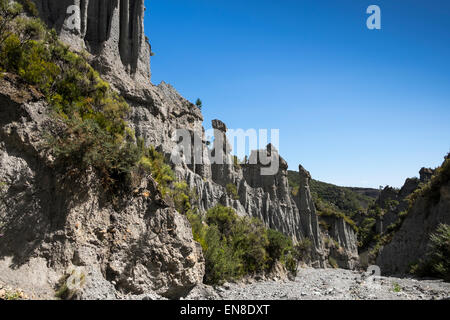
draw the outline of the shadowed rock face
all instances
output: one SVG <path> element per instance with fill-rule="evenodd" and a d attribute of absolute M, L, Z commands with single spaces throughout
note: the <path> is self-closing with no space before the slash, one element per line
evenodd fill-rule
<path fill-rule="evenodd" d="M 168 298 L 178 298 L 184 296 L 195 286 L 203 282 L 204 262 L 200 245 L 194 241 L 190 225 L 187 218 L 165 204 L 153 178 L 144 179 L 134 193 L 120 198 L 114 208 L 94 171 L 75 177 L 66 174 L 67 168 L 56 163 L 45 149 L 46 133 L 61 131 L 61 123 L 51 117 L 45 98 L 32 87 L 26 87 L 15 77 L 7 75 L 0 79 L 0 214 L 0 282 L 5 282 L 33 293 L 39 298 L 53 298 L 58 282 L 65 273 L 75 269 L 77 274 L 85 278 L 86 283 L 80 288 L 76 298 L 85 299 L 116 299 L 128 294 L 137 295 L 154 292 Z"/>
<path fill-rule="evenodd" d="M 137 75 L 148 81 L 150 80 L 150 47 L 144 34 L 143 21 L 145 9 L 143 0 L 34 0 L 42 18 L 50 28 L 54 28 L 63 40 L 77 50 L 85 49 L 95 56 L 101 56 L 105 59 L 97 59 L 102 68 L 122 69 L 134 79 Z M 71 5 L 76 6 L 78 10 L 69 9 Z M 121 62 L 120 66 L 117 62 Z"/>
<path fill-rule="evenodd" d="M 420 175 L 420 181 L 423 182 L 428 182 L 432 177 L 435 171 L 436 170 L 434 170 L 430 168 L 422 168 L 419 173 Z"/>

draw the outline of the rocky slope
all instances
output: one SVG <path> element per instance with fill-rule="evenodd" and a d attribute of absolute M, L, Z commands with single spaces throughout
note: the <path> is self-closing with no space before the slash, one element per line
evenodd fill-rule
<path fill-rule="evenodd" d="M 389 215 L 393 215 L 400 210 L 405 210 L 405 216 L 398 231 L 394 233 L 392 240 L 382 247 L 376 261 L 382 270 L 383 274 L 404 274 L 410 271 L 411 266 L 427 259 L 427 254 L 429 250 L 430 235 L 435 232 L 440 224 L 450 224 L 450 188 L 449 157 L 447 156 L 441 168 L 438 169 L 436 175 L 432 177 L 434 170 L 423 168 L 420 172 L 420 179 L 408 179 L 402 189 L 393 195 L 399 197 L 399 206 L 400 208 L 388 211 Z M 412 193 L 416 191 L 417 196 L 409 201 L 412 201 L 411 206 L 407 207 L 403 195 Z M 383 221 L 387 218 L 385 214 Z"/>

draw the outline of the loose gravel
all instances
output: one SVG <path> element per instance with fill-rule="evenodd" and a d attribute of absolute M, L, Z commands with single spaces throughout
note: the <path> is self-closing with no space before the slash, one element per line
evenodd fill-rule
<path fill-rule="evenodd" d="M 205 287 L 194 290 L 186 299 L 260 300 L 435 300 L 450 299 L 450 283 L 446 283 L 441 280 L 420 280 L 411 278 L 377 277 L 360 272 L 340 269 L 324 269 L 302 268 L 293 282 L 289 280 L 279 281 L 262 281 L 250 283 L 228 283 L 219 287 Z"/>

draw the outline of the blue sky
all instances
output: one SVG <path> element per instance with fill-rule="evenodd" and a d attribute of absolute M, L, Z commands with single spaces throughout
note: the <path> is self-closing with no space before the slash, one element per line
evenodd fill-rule
<path fill-rule="evenodd" d="M 450 1 L 424 0 L 367 1 L 361 0 L 239 0 L 146 0 L 146 31 L 156 55 L 152 59 L 152 82 L 156 84 L 163 80 L 172 84 L 183 96 L 192 101 L 199 97 L 203 100 L 204 126 L 209 129 L 211 119 L 221 119 L 231 128 L 280 129 L 280 153 L 288 161 L 290 169 L 297 170 L 300 163 L 309 170 L 314 178 L 339 185 L 377 187 L 381 185 L 401 186 L 407 177 L 416 176 L 421 166 L 435 167 L 441 164 L 444 156 L 450 149 Z M 366 26 L 366 8 L 374 3 L 381 8 L 382 30 L 368 30 Z"/>

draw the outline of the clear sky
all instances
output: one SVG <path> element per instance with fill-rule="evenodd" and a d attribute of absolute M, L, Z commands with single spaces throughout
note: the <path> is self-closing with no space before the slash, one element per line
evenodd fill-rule
<path fill-rule="evenodd" d="M 417 176 L 421 166 L 435 167 L 441 164 L 444 156 L 450 149 L 450 1 L 446 0 L 338 0 L 146 0 L 146 31 L 156 55 L 152 59 L 152 82 L 157 84 L 162 80 L 172 84 L 183 96 L 192 101 L 199 97 L 203 100 L 204 126 L 209 129 L 211 119 L 221 119 L 230 128 L 280 129 L 280 153 L 288 161 L 290 169 L 297 170 L 300 163 L 311 172 L 313 178 L 340 185 L 377 187 L 381 185 L 401 186 L 407 177 Z M 374 3 L 381 8 L 381 30 L 368 30 L 366 26 L 366 8 Z"/>

